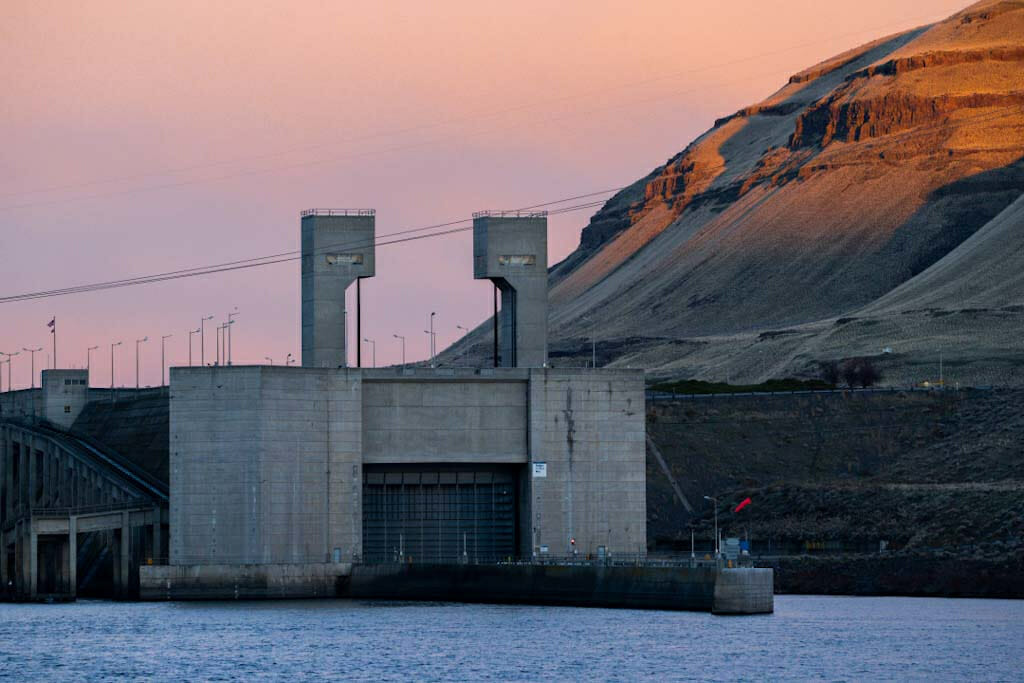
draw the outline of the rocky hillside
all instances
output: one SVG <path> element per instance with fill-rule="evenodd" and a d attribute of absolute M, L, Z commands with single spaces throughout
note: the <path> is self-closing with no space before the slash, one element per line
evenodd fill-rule
<path fill-rule="evenodd" d="M 891 382 L 928 380 L 941 352 L 959 382 L 981 383 L 1024 378 L 1016 336 L 1024 320 L 1024 295 L 1018 266 L 1024 233 L 1021 208 L 1008 209 L 1024 192 L 1024 0 L 984 0 L 940 23 L 877 40 L 792 76 L 777 94 L 724 118 L 679 154 L 611 199 L 583 231 L 579 248 L 551 271 L 551 355 L 556 365 L 583 364 L 589 357 L 588 330 L 599 329 L 598 349 L 603 363 L 646 367 L 657 375 L 746 381 L 812 373 L 820 360 L 876 354 L 885 346 L 894 350 L 884 361 Z M 447 362 L 460 363 L 488 354 L 487 326 L 449 349 Z M 968 293 L 964 284 L 996 268 L 1009 279 Z M 933 295 L 939 279 L 946 296 Z"/>
<path fill-rule="evenodd" d="M 647 474 L 649 546 L 656 551 L 689 551 L 691 526 L 700 551 L 709 548 L 713 532 L 712 508 L 702 497 L 709 494 L 719 499 L 719 524 L 727 535 L 749 536 L 755 555 L 769 555 L 779 570 L 777 588 L 789 592 L 1024 596 L 1024 471 L 1019 436 L 1024 430 L 1024 390 L 785 395 L 752 397 L 720 396 L 648 404 L 648 431 L 660 459 L 649 448 Z M 733 507 L 748 496 L 754 502 L 737 513 Z M 677 489 L 691 506 L 691 512 L 680 499 Z"/>

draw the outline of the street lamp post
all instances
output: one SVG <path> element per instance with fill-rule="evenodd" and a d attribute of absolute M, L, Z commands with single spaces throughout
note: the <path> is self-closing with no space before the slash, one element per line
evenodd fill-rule
<path fill-rule="evenodd" d="M 404 368 L 406 363 L 405 350 L 405 337 L 397 334 L 393 334 L 393 337 L 401 341 L 402 355 L 402 367 Z"/>
<path fill-rule="evenodd" d="M 140 387 L 140 376 L 139 353 L 139 344 L 143 343 L 148 341 L 148 336 L 146 336 L 141 339 L 136 339 L 136 387 L 137 391 Z"/>
<path fill-rule="evenodd" d="M 290 366 L 294 361 L 293 355 L 292 353 L 288 353 L 286 357 L 286 366 Z"/>
<path fill-rule="evenodd" d="M 717 498 L 709 496 L 704 496 L 704 499 L 713 503 L 714 509 L 714 533 L 715 535 L 714 540 L 715 556 L 718 557 L 720 551 L 718 533 L 718 505 Z"/>
<path fill-rule="evenodd" d="M 91 351 L 96 350 L 100 347 L 97 344 L 96 346 L 88 347 L 87 350 L 87 377 L 91 371 Z"/>
<path fill-rule="evenodd" d="M 273 360 L 271 357 L 267 356 L 265 356 L 265 360 L 267 360 L 272 367 L 273 365 Z"/>
<path fill-rule="evenodd" d="M 367 339 L 369 338 L 364 338 L 363 341 L 371 344 L 372 350 L 372 367 L 376 368 L 375 353 L 375 340 Z"/>
<path fill-rule="evenodd" d="M 20 352 L 15 352 L 13 353 L 8 353 L 2 354 L 8 357 L 7 363 L 8 367 L 8 392 L 13 390 L 11 365 L 13 357 L 20 354 Z"/>
<path fill-rule="evenodd" d="M 111 344 L 111 390 L 113 390 L 115 385 L 114 377 L 115 373 L 114 368 L 114 347 L 122 345 L 123 341 L 119 341 L 119 342 Z"/>
<path fill-rule="evenodd" d="M 161 384 L 162 386 L 166 385 L 166 374 L 165 351 L 165 340 L 172 337 L 174 334 L 169 334 L 161 337 L 161 366 L 162 370 L 161 377 Z"/>
<path fill-rule="evenodd" d="M 436 316 L 436 312 L 431 312 L 430 317 L 430 342 L 431 364 L 431 368 L 436 366 L 435 360 L 436 352 L 434 324 L 434 317 Z"/>
<path fill-rule="evenodd" d="M 44 347 L 40 347 L 33 349 L 23 347 L 23 351 L 30 352 L 31 356 L 31 378 L 30 387 L 34 389 L 34 353 L 42 351 Z"/>
<path fill-rule="evenodd" d="M 216 356 L 215 365 L 219 365 L 224 364 L 226 353 L 222 352 L 222 347 L 226 347 L 226 323 L 221 323 L 216 329 Z"/>
<path fill-rule="evenodd" d="M 205 355 L 204 332 L 205 322 L 208 320 L 212 320 L 214 316 L 211 315 L 206 317 L 201 318 L 200 334 L 201 340 L 201 366 L 205 366 Z"/>
<path fill-rule="evenodd" d="M 227 364 L 232 365 L 232 330 L 230 326 L 234 324 L 233 318 L 239 315 L 238 307 L 235 305 L 234 311 L 229 313 L 228 318 L 228 324 L 227 357 Z"/>
<path fill-rule="evenodd" d="M 200 328 L 195 330 L 189 330 L 189 348 L 188 355 L 189 361 L 189 365 L 191 368 L 193 364 L 192 359 L 192 336 L 197 333 L 201 333 Z"/>

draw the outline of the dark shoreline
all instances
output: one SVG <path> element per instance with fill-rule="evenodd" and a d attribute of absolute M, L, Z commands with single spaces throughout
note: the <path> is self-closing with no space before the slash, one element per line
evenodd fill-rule
<path fill-rule="evenodd" d="M 807 556 L 780 558 L 769 561 L 758 561 L 757 565 L 775 568 L 775 594 L 834 595 L 888 597 L 935 597 L 960 598 L 1024 599 L 1024 557 L 990 558 L 960 558 L 925 555 L 862 555 L 858 556 Z"/>

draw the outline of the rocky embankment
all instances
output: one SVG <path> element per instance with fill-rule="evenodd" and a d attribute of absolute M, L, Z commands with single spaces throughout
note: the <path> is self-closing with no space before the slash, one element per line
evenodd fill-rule
<path fill-rule="evenodd" d="M 689 550 L 691 527 L 705 546 L 712 536 L 713 515 L 705 494 L 719 498 L 719 523 L 727 535 L 749 536 L 754 554 L 778 568 L 777 587 L 780 592 L 1024 597 L 1024 449 L 1024 390 L 791 395 L 763 397 L 711 397 L 649 404 L 648 431 L 669 469 L 667 474 L 655 457 L 648 455 L 648 542 L 655 551 Z M 670 476 L 695 510 L 689 513 L 673 489 Z M 732 508 L 748 496 L 753 502 L 737 514 Z"/>

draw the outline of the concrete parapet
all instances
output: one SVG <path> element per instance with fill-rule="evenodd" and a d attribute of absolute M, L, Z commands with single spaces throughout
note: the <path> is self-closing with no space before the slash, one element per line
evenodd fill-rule
<path fill-rule="evenodd" d="M 773 613 L 773 597 L 774 575 L 772 568 L 727 568 L 719 571 L 715 581 L 714 596 L 712 610 L 713 614 L 728 615 L 763 614 Z"/>
<path fill-rule="evenodd" d="M 280 564 L 145 566 L 140 567 L 140 599 L 148 601 L 175 600 L 271 599 L 294 598 L 343 597 L 352 567 L 350 563 L 320 563 L 316 564 Z"/>

